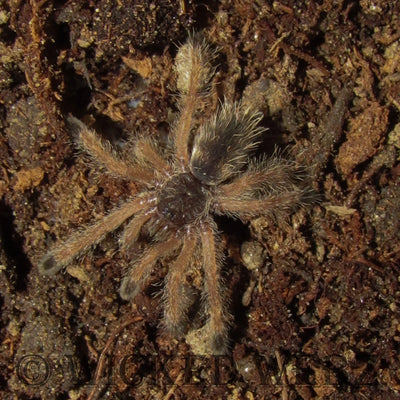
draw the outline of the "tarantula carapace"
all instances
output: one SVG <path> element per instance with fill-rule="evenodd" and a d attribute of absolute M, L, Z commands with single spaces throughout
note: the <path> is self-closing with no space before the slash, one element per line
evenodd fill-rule
<path fill-rule="evenodd" d="M 206 105 L 214 71 L 213 63 L 214 53 L 204 40 L 192 36 L 178 51 L 175 64 L 179 94 L 179 117 L 172 129 L 172 144 L 170 152 L 160 148 L 152 139 L 141 137 L 136 140 L 132 156 L 128 160 L 77 119 L 72 118 L 71 122 L 78 127 L 80 145 L 109 173 L 119 178 L 135 182 L 141 192 L 131 198 L 89 227 L 72 235 L 69 239 L 48 252 L 39 263 L 42 274 L 53 274 L 98 243 L 109 233 L 131 218 L 124 228 L 120 242 L 121 250 L 128 254 L 144 227 L 153 235 L 154 241 L 141 256 L 132 261 L 128 274 L 123 278 L 120 288 L 121 299 L 132 299 L 143 287 L 159 259 L 171 258 L 164 288 L 164 325 L 172 335 L 181 336 L 187 327 L 187 314 L 193 300 L 184 288 L 184 278 L 191 268 L 196 268 L 195 255 L 199 253 L 203 269 L 205 308 L 210 336 L 209 345 L 213 354 L 221 354 L 227 351 L 228 333 L 231 318 L 224 299 L 224 290 L 220 277 L 222 250 L 213 215 L 225 215 L 244 219 L 293 209 L 302 204 L 308 196 L 298 177 L 296 164 L 276 156 L 256 158 L 251 155 L 265 129 L 259 125 L 262 113 L 243 102 L 234 103 L 226 102 L 204 122 L 200 114 Z"/>

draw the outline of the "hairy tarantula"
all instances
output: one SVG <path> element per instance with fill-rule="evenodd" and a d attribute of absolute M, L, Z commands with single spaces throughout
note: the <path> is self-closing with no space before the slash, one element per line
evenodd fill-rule
<path fill-rule="evenodd" d="M 132 157 L 125 159 L 95 133 L 78 120 L 72 117 L 72 123 L 78 126 L 80 143 L 93 159 L 115 177 L 135 182 L 141 191 L 94 224 L 74 234 L 66 241 L 48 252 L 40 261 L 39 268 L 42 274 L 54 274 L 98 243 L 108 234 L 133 217 L 125 226 L 120 242 L 121 250 L 127 254 L 145 226 L 154 238 L 153 244 L 138 258 L 132 261 L 128 274 L 123 278 L 120 288 L 120 297 L 126 300 L 133 299 L 143 287 L 159 259 L 173 255 L 166 278 L 164 293 L 164 324 L 169 333 L 178 337 L 184 334 L 187 324 L 187 312 L 192 300 L 183 287 L 184 277 L 194 266 L 195 253 L 201 255 L 207 322 L 211 334 L 209 346 L 214 354 L 221 354 L 227 351 L 228 333 L 231 317 L 227 309 L 220 277 L 222 250 L 213 214 L 245 219 L 251 217 L 292 210 L 307 201 L 309 191 L 300 184 L 295 163 L 276 156 L 256 158 L 250 155 L 258 145 L 260 136 L 267 130 L 258 124 L 264 115 L 244 102 L 232 103 L 226 102 L 207 120 L 203 122 L 200 115 L 206 103 L 214 72 L 213 61 L 215 54 L 203 40 L 192 36 L 178 51 L 175 62 L 180 105 L 178 118 L 172 129 L 172 150 L 162 152 L 153 139 L 141 137 L 136 140 Z"/>

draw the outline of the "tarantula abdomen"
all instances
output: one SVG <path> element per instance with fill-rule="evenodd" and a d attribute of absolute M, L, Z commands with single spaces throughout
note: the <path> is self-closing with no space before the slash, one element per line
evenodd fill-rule
<path fill-rule="evenodd" d="M 235 103 L 225 102 L 209 121 L 205 122 L 200 128 L 198 134 L 195 136 L 190 159 L 189 167 L 194 176 L 206 185 L 217 185 L 240 173 L 243 168 L 247 163 L 252 152 L 257 146 L 259 142 L 259 137 L 267 130 L 258 124 L 263 116 L 260 112 L 247 107 L 241 103 Z"/>
<path fill-rule="evenodd" d="M 162 188 L 159 194 L 159 201 L 157 205 L 158 212 L 169 222 L 178 227 L 185 226 L 194 222 L 207 212 L 211 195 L 209 191 L 190 173 L 181 173 L 172 177 Z"/>

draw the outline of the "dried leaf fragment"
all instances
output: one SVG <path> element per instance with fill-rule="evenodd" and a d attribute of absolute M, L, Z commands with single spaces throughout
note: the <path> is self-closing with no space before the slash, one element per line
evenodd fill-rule
<path fill-rule="evenodd" d="M 378 150 L 384 138 L 388 123 L 388 112 L 387 108 L 380 106 L 378 103 L 374 102 L 351 122 L 351 128 L 347 135 L 347 141 L 340 146 L 337 162 L 339 169 L 344 176 L 349 176 L 356 166 L 372 157 Z"/>
<path fill-rule="evenodd" d="M 141 60 L 132 58 L 124 57 L 122 57 L 123 62 L 130 68 L 135 71 L 144 79 L 150 79 L 153 69 L 153 65 L 152 61 L 150 57 L 147 57 Z"/>

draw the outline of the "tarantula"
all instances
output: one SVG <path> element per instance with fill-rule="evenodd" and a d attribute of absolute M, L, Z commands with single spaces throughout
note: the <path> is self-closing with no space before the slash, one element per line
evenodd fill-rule
<path fill-rule="evenodd" d="M 177 337 L 185 333 L 188 320 L 187 314 L 192 300 L 184 289 L 184 278 L 195 265 L 195 254 L 200 254 L 202 259 L 206 316 L 210 333 L 209 344 L 213 354 L 221 354 L 227 351 L 228 333 L 231 320 L 224 298 L 220 275 L 223 253 L 213 215 L 226 215 L 241 219 L 295 209 L 307 200 L 307 192 L 296 175 L 297 168 L 294 162 L 285 160 L 278 156 L 255 158 L 252 153 L 259 143 L 260 136 L 267 130 L 258 124 L 264 115 L 244 102 L 231 103 L 227 101 L 203 123 L 200 115 L 208 98 L 214 72 L 213 61 L 216 54 L 204 40 L 192 36 L 178 51 L 175 62 L 179 95 L 179 117 L 172 129 L 172 142 L 170 152 L 162 150 L 152 139 L 140 137 L 136 140 L 132 156 L 127 159 L 114 150 L 112 146 L 74 117 L 70 121 L 79 127 L 79 143 L 99 164 L 115 177 L 134 182 L 142 190 L 94 224 L 72 235 L 69 239 L 48 252 L 39 263 L 40 273 L 51 275 L 62 269 L 132 217 L 125 227 L 120 240 L 121 251 L 128 253 L 144 228 L 154 237 L 153 243 L 139 258 L 132 261 L 128 274 L 122 280 L 119 293 L 123 300 L 133 299 L 144 286 L 159 259 L 172 259 L 166 278 L 164 293 L 164 323 L 168 332 Z"/>

